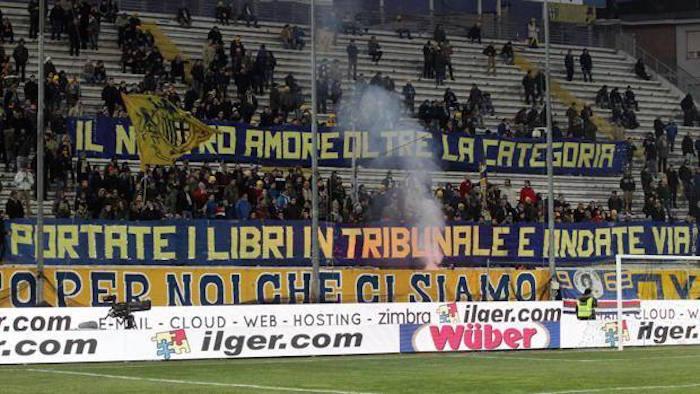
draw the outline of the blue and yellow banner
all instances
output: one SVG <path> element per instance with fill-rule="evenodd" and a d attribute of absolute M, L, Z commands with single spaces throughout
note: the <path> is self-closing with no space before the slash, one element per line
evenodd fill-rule
<path fill-rule="evenodd" d="M 646 270 L 643 266 L 631 264 L 631 268 L 623 267 L 621 281 L 623 293 L 623 299 L 664 300 L 693 299 L 700 299 L 700 269 L 690 264 L 686 270 L 676 263 L 675 268 L 667 269 L 661 269 L 663 262 L 651 265 Z M 591 288 L 594 296 L 599 299 L 606 300 L 613 300 L 617 299 L 616 273 L 615 269 L 570 268 L 557 270 L 557 277 L 563 299 L 578 299 L 587 288 Z"/>
<path fill-rule="evenodd" d="M 543 140 L 523 139 L 506 139 L 482 136 L 472 136 L 465 133 L 433 134 L 421 131 L 395 130 L 372 132 L 321 128 L 319 140 L 319 165 L 333 167 L 350 167 L 354 156 L 360 165 L 369 168 L 405 168 L 407 158 L 417 166 L 422 161 L 437 162 L 443 170 L 477 172 L 483 162 L 491 172 L 546 174 L 546 144 Z M 213 122 L 208 125 L 217 132 L 181 158 L 193 161 L 222 161 L 284 167 L 299 166 L 310 166 L 312 153 L 311 130 L 290 126 L 261 129 L 241 124 Z M 142 144 L 129 120 L 99 117 L 95 119 L 69 119 L 68 126 L 76 146 L 76 152 L 99 158 L 136 159 Z M 562 175 L 612 176 L 621 173 L 626 162 L 626 142 L 585 142 L 574 140 L 559 140 L 554 143 L 554 172 Z M 176 142 L 182 140 L 179 129 L 175 128 L 168 138 Z M 183 149 L 165 157 L 172 157 L 185 153 Z"/>
<path fill-rule="evenodd" d="M 180 267 L 150 267 L 87 266 L 83 267 L 46 267 L 44 292 L 47 302 L 54 306 L 105 306 L 104 296 L 115 294 L 120 301 L 151 300 L 154 306 L 254 304 L 271 303 L 310 303 L 311 270 L 290 268 Z M 457 269 L 428 271 L 400 270 L 364 269 L 323 269 L 320 273 L 320 301 L 328 303 L 491 301 L 532 301 L 548 299 L 549 272 L 545 269 L 524 270 L 508 269 Z M 34 306 L 36 299 L 36 273 L 33 267 L 21 266 L 0 266 L 0 307 Z"/>
<path fill-rule="evenodd" d="M 177 265 L 200 266 L 310 266 L 311 246 L 311 227 L 308 221 L 271 221 L 181 220 L 150 222 L 89 221 L 51 219 L 44 226 L 44 256 L 47 265 Z M 499 226 L 461 222 L 451 223 L 444 228 L 432 227 L 421 228 L 382 222 L 360 225 L 321 224 L 318 235 L 322 265 L 390 267 L 422 267 L 424 258 L 435 244 L 444 257 L 443 264 L 459 266 L 532 263 L 543 264 L 546 259 L 550 234 L 542 224 L 522 224 Z M 691 255 L 695 252 L 694 225 L 642 222 L 620 224 L 594 223 L 558 225 L 554 233 L 558 265 L 610 261 L 617 254 L 650 255 L 660 254 Z M 31 220 L 6 221 L 6 262 L 18 264 L 34 264 L 34 226 Z"/>

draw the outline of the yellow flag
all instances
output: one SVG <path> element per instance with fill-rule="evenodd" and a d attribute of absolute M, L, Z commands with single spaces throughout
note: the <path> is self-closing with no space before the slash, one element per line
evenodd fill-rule
<path fill-rule="evenodd" d="M 179 158 L 210 138 L 217 131 L 209 127 L 190 114 L 178 108 L 166 99 L 153 95 L 123 95 L 122 97 L 130 119 L 135 130 L 141 165 L 171 165 Z"/>

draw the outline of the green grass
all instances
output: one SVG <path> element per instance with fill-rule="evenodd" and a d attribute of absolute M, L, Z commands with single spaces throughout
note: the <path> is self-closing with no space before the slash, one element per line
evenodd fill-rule
<path fill-rule="evenodd" d="M 533 351 L 486 353 L 460 353 L 268 359 L 224 360 L 8 366 L 0 367 L 0 393 L 137 393 L 152 392 L 175 393 L 230 392 L 243 393 L 325 392 L 420 393 L 498 393 L 585 392 L 684 393 L 700 392 L 700 347 L 666 347 L 662 348 L 631 348 L 621 352 L 609 350 L 587 351 Z"/>

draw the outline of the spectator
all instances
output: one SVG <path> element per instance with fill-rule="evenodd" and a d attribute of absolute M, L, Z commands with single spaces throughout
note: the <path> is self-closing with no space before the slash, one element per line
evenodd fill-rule
<path fill-rule="evenodd" d="M 381 47 L 378 41 L 375 36 L 371 36 L 371 37 L 367 44 L 368 48 L 368 54 L 373 62 L 376 64 L 380 61 L 384 51 L 381 51 Z"/>
<path fill-rule="evenodd" d="M 9 219 L 17 219 L 25 217 L 25 212 L 24 207 L 22 202 L 18 196 L 18 191 L 11 191 L 5 207 L 5 211 Z"/>
<path fill-rule="evenodd" d="M 691 138 L 690 132 L 687 132 L 683 139 L 681 144 L 682 154 L 686 162 L 690 163 L 695 156 L 694 146 L 692 136 Z"/>
<path fill-rule="evenodd" d="M 697 156 L 699 159 L 700 162 L 700 138 L 699 138 L 695 140 L 694 146 L 697 153 Z"/>
<path fill-rule="evenodd" d="M 61 35 L 63 32 L 64 21 L 66 13 L 62 6 L 62 2 L 56 2 L 49 15 L 49 17 L 51 24 L 51 40 L 61 40 Z"/>
<path fill-rule="evenodd" d="M 698 111 L 693 98 L 689 92 L 680 103 L 682 110 L 684 114 L 684 126 L 693 127 L 694 123 L 698 117 Z"/>
<path fill-rule="evenodd" d="M 250 0 L 247 0 L 242 7 L 239 19 L 246 21 L 246 27 L 250 27 L 250 23 L 253 22 L 255 28 L 258 28 L 258 19 L 254 12 L 252 4 Z"/>
<path fill-rule="evenodd" d="M 357 64 L 359 51 L 356 45 L 354 39 L 350 39 L 349 45 L 345 48 L 348 56 L 348 79 L 352 78 L 353 80 L 357 80 Z"/>
<path fill-rule="evenodd" d="M 679 177 L 678 172 L 674 169 L 673 165 L 669 165 L 666 171 L 666 179 L 670 194 L 670 201 L 673 208 L 678 208 L 677 203 L 677 197 L 679 182 Z"/>
<path fill-rule="evenodd" d="M 19 75 L 22 82 L 25 82 L 26 65 L 29 57 L 29 53 L 27 49 L 24 44 L 24 39 L 20 39 L 18 45 L 13 52 L 13 58 L 15 62 L 16 69 L 15 72 Z"/>
<path fill-rule="evenodd" d="M 113 84 L 113 80 L 111 79 L 107 81 L 107 85 L 103 88 L 101 96 L 104 102 L 104 103 L 108 110 L 109 116 L 113 116 L 117 102 L 119 101 L 119 92 Z"/>
<path fill-rule="evenodd" d="M 446 67 L 449 72 L 450 78 L 453 81 L 455 81 L 455 77 L 454 77 L 452 64 L 451 60 L 453 52 L 453 48 L 448 39 L 439 45 L 440 54 L 444 60 Z"/>
<path fill-rule="evenodd" d="M 642 59 L 640 58 L 639 58 L 635 65 L 634 70 L 635 68 L 635 74 L 641 79 L 646 80 L 650 80 L 651 76 L 647 74 L 645 65 Z"/>
<path fill-rule="evenodd" d="M 69 50 L 70 56 L 80 56 L 80 50 L 81 46 L 80 39 L 79 22 L 77 18 L 75 18 L 68 22 L 66 26 L 67 32 L 69 39 L 70 48 Z"/>
<path fill-rule="evenodd" d="M 592 58 L 586 48 L 584 48 L 579 60 L 581 66 L 584 82 L 593 82 L 592 72 L 593 66 Z"/>
<path fill-rule="evenodd" d="M 24 94 L 25 100 L 29 100 L 33 104 L 37 104 L 38 94 L 38 85 L 36 81 L 35 76 L 32 74 L 27 82 L 25 82 L 24 89 Z"/>
<path fill-rule="evenodd" d="M 522 84 L 524 91 L 525 102 L 528 104 L 532 103 L 533 105 L 536 101 L 536 86 L 535 75 L 533 70 L 528 70 L 527 74 L 523 77 Z"/>
<path fill-rule="evenodd" d="M 93 82 L 99 84 L 105 83 L 107 80 L 106 69 L 103 61 L 102 60 L 98 60 L 94 68 Z"/>
<path fill-rule="evenodd" d="M 528 24 L 528 46 L 531 48 L 537 48 L 539 47 L 539 43 L 538 39 L 539 29 L 537 25 L 536 20 L 535 18 L 531 18 L 530 22 Z"/>
<path fill-rule="evenodd" d="M 171 62 L 170 69 L 170 79 L 173 83 L 179 78 L 184 85 L 186 83 L 185 74 L 185 63 L 180 54 L 177 54 Z"/>
<path fill-rule="evenodd" d="M 283 48 L 288 49 L 293 48 L 293 33 L 291 25 L 287 24 L 286 23 L 280 32 L 280 40 L 282 44 Z"/>
<path fill-rule="evenodd" d="M 628 85 L 626 90 L 625 92 L 625 96 L 623 104 L 624 107 L 629 108 L 634 108 L 635 111 L 639 111 L 639 105 L 636 99 L 636 95 L 635 94 L 631 88 L 632 87 Z"/>
<path fill-rule="evenodd" d="M 90 48 L 93 50 L 98 50 L 99 46 L 100 23 L 99 18 L 95 15 L 91 14 L 88 21 L 87 32 L 89 39 Z"/>
<path fill-rule="evenodd" d="M 403 88 L 402 92 L 404 99 L 404 105 L 407 111 L 413 116 L 415 112 L 415 97 L 416 93 L 414 88 L 410 80 L 409 80 Z"/>
<path fill-rule="evenodd" d="M 610 94 L 609 94 L 607 85 L 603 85 L 599 90 L 596 95 L 596 103 L 600 108 L 607 109 L 610 107 Z"/>
<path fill-rule="evenodd" d="M 511 41 L 509 41 L 502 47 L 501 52 L 501 56 L 505 64 L 509 65 L 513 65 L 514 63 L 514 52 L 513 47 Z"/>
<path fill-rule="evenodd" d="M 482 33 L 481 22 L 476 22 L 470 29 L 468 32 L 467 37 L 473 45 L 475 41 L 481 44 Z"/>
<path fill-rule="evenodd" d="M 568 49 L 564 61 L 566 72 L 566 77 L 567 81 L 572 81 L 574 76 L 575 70 L 575 66 L 574 57 L 571 49 Z"/>
<path fill-rule="evenodd" d="M 624 211 L 629 214 L 632 212 L 632 205 L 634 193 L 636 187 L 635 182 L 630 170 L 628 168 L 625 172 L 620 182 L 620 188 L 623 192 L 624 207 Z M 618 209 L 619 212 L 623 212 L 622 211 Z"/>
<path fill-rule="evenodd" d="M 523 188 L 520 191 L 519 202 L 525 204 L 525 203 L 536 204 L 538 200 L 537 196 L 535 192 L 532 188 L 529 180 L 525 180 Z"/>
<path fill-rule="evenodd" d="M 27 7 L 30 19 L 29 36 L 30 39 L 36 39 L 38 36 L 39 12 L 39 5 L 37 0 L 30 0 Z"/>
<path fill-rule="evenodd" d="M 612 211 L 614 210 L 618 212 L 622 212 L 624 208 L 625 203 L 622 198 L 618 195 L 617 191 L 613 190 L 611 193 L 611 195 L 608 200 L 608 208 L 611 212 Z"/>
<path fill-rule="evenodd" d="M 423 60 L 424 58 L 423 66 L 423 70 L 422 77 L 427 79 L 434 78 L 434 70 L 435 58 L 436 52 L 433 45 L 431 41 L 427 41 L 427 42 L 423 47 Z"/>
<path fill-rule="evenodd" d="M 433 38 L 438 44 L 440 44 L 446 41 L 447 41 L 447 35 L 445 30 L 442 25 L 443 24 L 437 24 L 434 31 Z"/>
<path fill-rule="evenodd" d="M 496 73 L 496 60 L 495 62 L 496 51 L 492 44 L 490 44 L 484 49 L 483 54 L 486 55 L 488 60 L 487 65 L 486 73 L 489 74 L 491 71 L 495 77 Z"/>
<path fill-rule="evenodd" d="M 2 18 L 2 24 L 0 27 L 0 42 L 4 43 L 6 38 L 9 38 L 9 43 L 14 43 L 14 33 L 12 24 L 8 17 L 4 17 L 6 18 Z"/>
<path fill-rule="evenodd" d="M 14 179 L 14 185 L 17 191 L 18 199 L 22 201 L 26 208 L 27 214 L 31 216 L 32 214 L 30 202 L 30 196 L 34 187 L 35 183 L 34 176 L 32 173 L 31 167 L 27 163 L 26 167 L 20 167 Z"/>
<path fill-rule="evenodd" d="M 292 29 L 292 48 L 295 49 L 302 51 L 304 49 L 305 45 L 305 39 L 304 41 L 305 34 L 304 30 L 300 27 L 295 25 Z"/>
<path fill-rule="evenodd" d="M 176 20 L 180 27 L 185 28 L 190 28 L 192 25 L 192 17 L 190 12 L 188 8 L 186 7 L 179 7 L 177 11 Z"/>
<path fill-rule="evenodd" d="M 399 36 L 400 39 L 403 39 L 405 34 L 408 39 L 412 40 L 411 32 L 404 21 L 402 15 L 400 15 L 400 14 L 396 16 L 395 23 L 396 27 L 395 30 Z"/>
<path fill-rule="evenodd" d="M 662 134 L 656 141 L 656 145 L 658 157 L 658 172 L 666 172 L 667 168 L 667 161 L 669 153 L 669 145 L 665 135 Z"/>
<path fill-rule="evenodd" d="M 670 118 L 669 123 L 666 124 L 666 125 L 664 129 L 665 130 L 670 152 L 673 152 L 678 131 L 677 125 L 676 125 L 674 120 Z"/>
<path fill-rule="evenodd" d="M 215 8 L 215 17 L 220 24 L 225 25 L 229 25 L 231 16 L 231 8 L 225 5 L 224 2 L 220 0 Z"/>

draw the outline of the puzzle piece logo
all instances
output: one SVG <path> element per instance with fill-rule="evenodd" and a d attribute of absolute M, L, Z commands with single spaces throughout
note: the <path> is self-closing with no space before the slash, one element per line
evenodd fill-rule
<path fill-rule="evenodd" d="M 179 330 L 174 330 L 156 333 L 156 336 L 151 337 L 151 341 L 155 342 L 156 346 L 156 354 L 166 360 L 169 360 L 173 354 L 178 355 L 176 354 L 190 353 L 190 346 L 184 329 L 177 329 Z"/>
<path fill-rule="evenodd" d="M 619 339 L 617 331 L 618 327 L 617 322 L 607 322 L 601 327 L 601 331 L 603 331 L 605 336 L 605 342 L 611 347 L 616 347 Z M 622 326 L 622 340 L 625 342 L 629 342 L 630 340 L 629 332 L 627 322 L 623 319 Z"/>
<path fill-rule="evenodd" d="M 437 309 L 439 323 L 446 324 L 458 323 L 459 322 L 457 314 L 457 303 L 451 303 L 449 304 L 440 305 Z"/>

